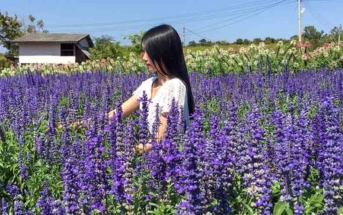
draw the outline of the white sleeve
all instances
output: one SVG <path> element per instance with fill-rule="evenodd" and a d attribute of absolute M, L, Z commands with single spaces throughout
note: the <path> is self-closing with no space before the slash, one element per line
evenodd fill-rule
<path fill-rule="evenodd" d="M 143 91 L 146 91 L 150 89 L 147 89 L 148 84 L 150 80 L 151 79 L 146 79 L 148 80 L 143 81 L 139 87 L 134 91 L 133 91 L 132 95 L 136 95 L 138 98 L 142 98 L 143 95 Z M 148 92 L 145 93 L 148 94 Z"/>
<path fill-rule="evenodd" d="M 135 95 L 139 98 L 141 98 L 143 93 L 144 83 L 143 81 L 140 86 L 134 91 L 133 91 L 132 95 Z"/>
<path fill-rule="evenodd" d="M 166 84 L 168 84 L 164 90 L 164 93 L 163 98 L 160 104 L 159 104 L 161 107 L 161 112 L 162 114 L 167 113 L 170 111 L 172 103 L 173 98 L 174 98 L 179 110 L 183 108 L 185 104 L 185 100 L 187 96 L 186 89 L 186 88 L 182 81 L 178 79 L 174 80 L 168 83 Z"/>

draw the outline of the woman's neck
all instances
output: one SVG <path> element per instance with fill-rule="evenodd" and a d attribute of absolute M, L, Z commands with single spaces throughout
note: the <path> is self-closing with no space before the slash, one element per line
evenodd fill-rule
<path fill-rule="evenodd" d="M 171 77 L 162 75 L 158 73 L 157 74 L 157 85 L 158 85 L 162 86 L 165 82 L 171 79 Z"/>

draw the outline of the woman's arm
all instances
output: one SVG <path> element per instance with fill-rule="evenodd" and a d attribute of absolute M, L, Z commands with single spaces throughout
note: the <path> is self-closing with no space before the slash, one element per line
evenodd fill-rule
<path fill-rule="evenodd" d="M 135 95 L 133 95 L 126 101 L 121 105 L 122 110 L 124 118 L 128 116 L 135 111 L 139 109 L 140 102 L 139 104 L 138 97 Z M 114 115 L 116 110 L 114 109 L 108 113 L 108 118 L 110 118 Z"/>
<path fill-rule="evenodd" d="M 128 116 L 135 111 L 139 109 L 139 104 L 140 104 L 136 95 L 133 95 L 126 101 L 121 105 L 123 113 L 124 118 Z M 69 125 L 72 127 L 76 127 L 84 125 L 87 122 L 91 121 L 93 119 L 89 118 L 88 119 L 74 122 Z M 116 110 L 114 109 L 108 113 L 108 117 L 109 119 L 115 114 Z M 58 128 L 62 128 L 62 125 L 60 124 L 57 125 Z"/>

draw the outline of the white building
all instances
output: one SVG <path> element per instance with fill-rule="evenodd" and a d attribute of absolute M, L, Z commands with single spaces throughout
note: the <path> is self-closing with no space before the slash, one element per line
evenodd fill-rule
<path fill-rule="evenodd" d="M 89 59 L 89 48 L 93 47 L 94 45 L 89 35 L 87 34 L 71 34 L 49 33 L 38 33 L 33 34 L 27 34 L 12 41 L 18 43 L 19 47 L 19 63 L 23 64 L 32 63 L 45 63 L 62 64 L 66 64 L 85 61 L 85 60 Z"/>

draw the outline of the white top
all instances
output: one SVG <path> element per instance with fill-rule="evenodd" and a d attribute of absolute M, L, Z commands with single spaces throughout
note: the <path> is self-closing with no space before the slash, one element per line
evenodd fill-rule
<path fill-rule="evenodd" d="M 176 78 L 171 79 L 166 81 L 160 88 L 152 100 L 151 98 L 151 94 L 153 82 L 158 78 L 156 77 L 152 77 L 142 82 L 142 84 L 132 93 L 141 99 L 143 95 L 143 91 L 145 91 L 147 98 L 151 100 L 148 106 L 148 124 L 150 133 L 152 133 L 152 127 L 155 121 L 156 115 L 156 104 L 159 103 L 159 116 L 170 111 L 171 106 L 173 97 L 179 108 L 179 123 L 184 123 L 189 124 L 189 114 L 187 94 L 186 87 L 184 83 L 180 79 Z M 142 109 L 142 104 L 140 104 L 140 109 Z M 183 114 L 182 119 L 181 116 L 182 112 Z"/>

